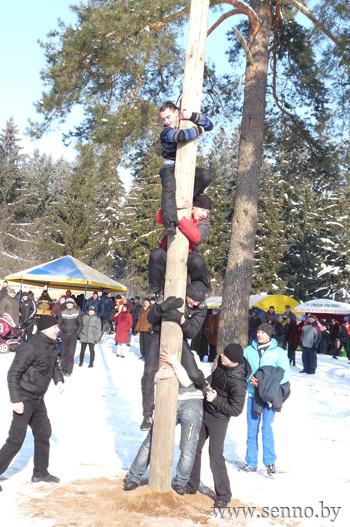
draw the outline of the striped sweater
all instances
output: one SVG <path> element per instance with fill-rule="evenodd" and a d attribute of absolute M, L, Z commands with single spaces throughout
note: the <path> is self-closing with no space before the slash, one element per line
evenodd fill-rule
<path fill-rule="evenodd" d="M 174 165 L 175 163 L 177 143 L 184 143 L 198 138 L 202 133 L 201 126 L 206 131 L 211 131 L 213 128 L 213 123 L 206 117 L 197 112 L 193 112 L 190 120 L 195 126 L 187 129 L 181 130 L 178 128 L 173 128 L 164 126 L 161 132 L 160 137 L 161 147 L 165 165 Z"/>

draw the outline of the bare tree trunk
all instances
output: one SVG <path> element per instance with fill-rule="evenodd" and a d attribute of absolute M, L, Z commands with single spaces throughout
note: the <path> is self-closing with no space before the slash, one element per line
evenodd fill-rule
<path fill-rule="evenodd" d="M 269 54 L 268 50 L 272 15 L 270 1 L 251 0 L 251 5 L 262 22 L 255 35 L 251 25 L 248 34 L 249 47 L 254 61 L 252 66 L 247 60 L 243 113 L 240 140 L 238 166 L 238 171 L 231 239 L 223 292 L 223 297 L 218 340 L 218 354 L 229 343 L 235 341 L 246 347 L 247 340 L 249 299 L 251 288 L 257 218 L 258 192 L 263 150 L 263 138 L 268 64 Z"/>

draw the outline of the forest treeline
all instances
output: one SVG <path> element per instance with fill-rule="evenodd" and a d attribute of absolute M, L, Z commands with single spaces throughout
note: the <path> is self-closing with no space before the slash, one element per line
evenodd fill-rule
<path fill-rule="evenodd" d="M 160 202 L 159 170 L 161 163 L 156 143 L 133 155 L 131 174 L 131 189 L 127 193 L 118 174 L 118 166 L 105 165 L 87 148 L 82 148 L 74 165 L 62 159 L 57 161 L 37 151 L 30 155 L 21 154 L 20 132 L 11 118 L 0 136 L 1 198 L 1 221 L 0 238 L 1 248 L 0 277 L 69 254 L 128 286 L 131 293 L 148 293 L 147 268 L 149 251 L 160 244 L 164 229 L 154 221 Z M 349 173 L 347 164 L 330 145 L 323 145 L 322 154 L 316 157 L 296 132 L 292 135 L 289 128 L 279 126 L 266 132 L 265 152 L 262 171 L 252 293 L 262 292 L 287 294 L 301 300 L 316 297 L 347 298 L 350 272 Z M 207 240 L 199 248 L 207 262 L 211 277 L 213 294 L 221 294 L 231 232 L 238 150 L 238 129 L 231 134 L 221 127 L 200 160 L 213 171 L 213 183 L 207 191 L 214 203 L 210 218 L 211 230 Z"/>
<path fill-rule="evenodd" d="M 221 30 L 221 22 L 232 15 L 232 28 L 226 31 L 227 50 L 217 49 L 217 60 L 208 60 L 205 68 L 202 109 L 215 123 L 215 128 L 200 145 L 198 163 L 211 167 L 214 176 L 208 193 L 212 199 L 211 232 L 200 248 L 208 264 L 214 294 L 221 294 L 228 260 L 235 261 L 232 225 L 240 224 L 235 203 L 236 185 L 241 204 L 251 176 L 259 186 L 258 211 L 251 292 L 284 293 L 303 301 L 317 296 L 346 299 L 350 290 L 349 207 L 350 41 L 346 21 L 350 16 L 349 3 L 333 0 L 306 2 L 270 0 L 242 2 L 238 0 L 210 0 L 210 11 L 218 22 L 209 29 L 211 39 Z M 1 249 L 0 276 L 69 254 L 127 285 L 131 294 L 147 292 L 147 266 L 149 250 L 160 244 L 163 229 L 153 221 L 160 204 L 159 106 L 166 99 L 180 99 L 185 55 L 183 34 L 188 20 L 190 2 L 106 0 L 92 0 L 72 7 L 77 17 L 76 25 L 66 25 L 62 20 L 41 45 L 47 63 L 41 74 L 45 91 L 36 103 L 38 122 L 29 122 L 29 131 L 34 138 L 40 138 L 56 120 L 64 120 L 77 104 L 83 109 L 84 118 L 65 139 L 75 142 L 77 154 L 73 165 L 62 159 L 56 161 L 37 150 L 30 156 L 21 154 L 20 131 L 9 115 L 0 135 L 0 239 Z M 268 65 L 264 79 L 255 78 L 256 99 L 266 101 L 258 122 L 265 126 L 254 152 L 254 172 L 244 171 L 249 157 L 248 139 L 241 130 L 254 118 L 246 79 L 254 76 L 262 56 Z M 130 172 L 131 188 L 126 192 L 120 177 L 121 166 Z M 250 260 L 245 271 L 242 261 L 236 265 L 237 276 L 248 277 L 251 273 Z M 227 66 L 222 74 L 218 66 L 225 59 Z M 256 205 L 252 196 L 250 215 Z M 260 40 L 263 51 L 255 49 Z"/>

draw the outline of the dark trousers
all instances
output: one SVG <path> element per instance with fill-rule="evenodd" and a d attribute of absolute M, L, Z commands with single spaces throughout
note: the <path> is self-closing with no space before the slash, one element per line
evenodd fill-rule
<path fill-rule="evenodd" d="M 151 292 L 158 292 L 164 289 L 164 285 L 167 253 L 163 248 L 157 248 L 150 251 L 148 271 L 149 277 L 149 286 Z M 188 254 L 187 265 L 187 270 L 189 277 L 190 275 L 191 282 L 196 281 L 202 281 L 210 291 L 211 288 L 207 268 L 204 259 L 196 252 L 192 252 Z"/>
<path fill-rule="evenodd" d="M 209 345 L 209 349 L 208 362 L 214 362 L 216 355 L 217 350 L 217 346 L 215 345 Z"/>
<path fill-rule="evenodd" d="M 74 360 L 75 351 L 77 342 L 77 338 L 76 334 L 69 334 L 61 333 L 61 353 L 62 359 L 61 368 L 64 373 L 71 374 L 73 370 Z"/>
<path fill-rule="evenodd" d="M 139 340 L 141 357 L 144 358 L 145 358 L 145 354 L 147 345 L 148 337 L 149 336 L 148 332 L 140 331 L 139 334 Z"/>
<path fill-rule="evenodd" d="M 95 352 L 94 348 L 95 344 L 93 343 L 87 343 L 83 342 L 82 344 L 81 342 L 80 360 L 80 364 L 82 365 L 84 361 L 85 351 L 88 344 L 89 346 L 90 356 L 90 360 L 89 365 L 93 366 L 94 361 L 95 357 Z"/>
<path fill-rule="evenodd" d="M 344 348 L 348 359 L 350 362 L 350 342 L 348 341 L 347 341 L 343 343 Z"/>
<path fill-rule="evenodd" d="M 144 363 L 144 372 L 141 381 L 143 416 L 146 417 L 152 417 L 154 406 L 154 378 L 159 366 L 159 349 L 160 337 L 159 333 L 153 333 L 149 335 L 145 352 Z"/>
<path fill-rule="evenodd" d="M 8 467 L 13 459 L 20 450 L 26 437 L 27 425 L 31 427 L 34 438 L 34 465 L 33 476 L 38 477 L 45 477 L 48 473 L 49 455 L 50 445 L 49 441 L 51 434 L 51 426 L 48 418 L 45 404 L 43 400 L 30 399 L 23 401 L 24 405 L 24 414 L 18 414 L 13 411 L 13 419 L 10 428 L 8 437 L 0 452 L 0 474 L 2 474 Z"/>
<path fill-rule="evenodd" d="M 148 335 L 147 345 L 146 347 L 144 363 L 144 372 L 141 381 L 143 416 L 148 417 L 152 416 L 154 407 L 154 377 L 159 367 L 159 357 L 160 335 L 159 333 L 153 333 Z M 199 389 L 203 388 L 205 384 L 205 380 L 203 372 L 197 367 L 194 358 L 187 341 L 183 341 L 181 361 L 182 366 L 184 367 L 190 379 Z"/>
<path fill-rule="evenodd" d="M 290 343 L 288 343 L 288 356 L 290 363 L 291 364 L 295 366 L 296 364 L 295 359 L 296 355 L 296 351 L 297 345 Z"/>
<path fill-rule="evenodd" d="M 164 167 L 160 172 L 160 175 L 162 187 L 161 200 L 161 208 L 164 222 L 166 226 L 169 222 L 173 222 L 177 225 L 178 223 L 176 201 L 176 182 L 174 173 L 175 169 L 175 166 Z M 205 168 L 196 168 L 195 172 L 195 176 L 193 198 L 198 197 L 210 184 L 212 177 L 211 172 Z"/>
<path fill-rule="evenodd" d="M 197 447 L 194 463 L 189 481 L 186 488 L 191 493 L 195 493 L 198 489 L 200 481 L 201 461 L 202 449 L 209 436 L 209 455 L 210 467 L 213 475 L 216 497 L 227 502 L 231 501 L 231 490 L 224 457 L 223 453 L 224 449 L 224 444 L 229 420 L 217 418 L 207 413 L 204 409 L 202 426 Z"/>
<path fill-rule="evenodd" d="M 342 346 L 339 339 L 335 340 L 330 340 L 330 354 L 334 357 L 338 356 L 341 348 Z"/>
<path fill-rule="evenodd" d="M 316 351 L 312 348 L 302 346 L 302 356 L 303 368 L 306 373 L 315 373 L 317 366 L 317 355 Z"/>

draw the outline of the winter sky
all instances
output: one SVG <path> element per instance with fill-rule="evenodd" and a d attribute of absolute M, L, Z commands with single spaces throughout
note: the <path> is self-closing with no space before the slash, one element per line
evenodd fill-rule
<path fill-rule="evenodd" d="M 2 76 L 2 81 L 0 103 L 0 130 L 5 129 L 6 121 L 12 117 L 19 130 L 22 141 L 23 153 L 30 153 L 37 147 L 41 153 L 51 155 L 55 160 L 62 156 L 70 162 L 75 158 L 74 148 L 64 146 L 61 139 L 62 133 L 68 129 L 67 125 L 56 125 L 56 129 L 38 141 L 32 141 L 25 133 L 29 117 L 33 120 L 40 120 L 33 103 L 40 99 L 43 88 L 40 77 L 40 71 L 45 65 L 44 53 L 38 43 L 38 39 L 46 42 L 48 32 L 58 27 L 57 20 L 61 19 L 67 24 L 74 24 L 76 19 L 75 13 L 69 9 L 69 5 L 79 5 L 78 0 L 17 0 L 13 2 L 6 2 L 2 0 L 1 5 L 0 36 L 0 69 Z M 216 35 L 215 39 L 209 37 L 207 43 L 207 54 L 211 57 L 223 54 L 224 44 Z M 71 126 L 79 122 L 80 115 L 78 110 L 68 122 Z M 209 27 L 219 15 L 216 13 L 210 15 Z M 228 21 L 224 23 L 226 31 L 233 23 Z"/>
<path fill-rule="evenodd" d="M 46 135 L 41 141 L 31 141 L 29 137 L 24 135 L 27 124 L 28 118 L 35 120 L 37 116 L 33 103 L 40 98 L 42 87 L 39 71 L 45 66 L 44 54 L 37 41 L 39 39 L 46 41 L 46 36 L 49 31 L 57 27 L 57 19 L 60 18 L 67 23 L 74 22 L 76 16 L 69 8 L 70 0 L 17 0 L 13 2 L 1 1 L 0 38 L 0 69 L 2 76 L 0 104 L 0 130 L 4 129 L 8 119 L 13 118 L 22 139 L 23 153 L 30 153 L 36 148 L 56 159 L 62 156 L 69 161 L 74 159 L 74 150 L 64 146 L 61 139 L 62 128 Z"/>

